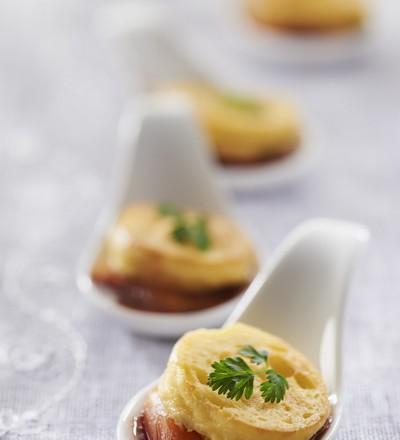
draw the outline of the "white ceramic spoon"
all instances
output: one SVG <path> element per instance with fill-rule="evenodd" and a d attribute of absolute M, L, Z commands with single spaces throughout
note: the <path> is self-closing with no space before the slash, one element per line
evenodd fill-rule
<path fill-rule="evenodd" d="M 250 15 L 243 6 L 243 0 L 203 0 L 199 2 L 188 2 L 184 0 L 175 0 L 176 20 L 182 23 L 182 33 L 186 32 L 191 36 L 182 42 L 190 41 L 191 45 L 196 45 L 197 55 L 207 57 L 204 53 L 213 49 L 213 42 L 218 36 L 218 41 L 223 41 L 223 46 L 234 51 L 238 55 L 251 56 L 245 62 L 254 61 L 264 63 L 263 67 L 265 71 L 272 65 L 283 66 L 295 68 L 331 66 L 348 62 L 361 61 L 374 54 L 375 47 L 379 29 L 379 18 L 373 1 L 365 1 L 366 7 L 370 10 L 368 23 L 362 29 L 316 34 L 281 32 L 258 24 Z M 205 34 L 204 30 L 204 22 L 210 23 Z"/>
<path fill-rule="evenodd" d="M 324 440 L 332 439 L 337 430 L 341 414 L 342 396 L 341 376 L 342 372 L 341 354 L 342 346 L 343 310 L 350 279 L 359 256 L 369 239 L 369 232 L 364 226 L 333 220 L 317 219 L 306 222 L 295 229 L 279 248 L 265 269 L 254 281 L 226 323 L 243 322 L 257 327 L 282 337 L 301 351 L 318 366 L 328 387 L 332 406 L 332 424 L 324 436 Z M 120 417 L 117 430 L 117 440 L 132 440 L 132 423 L 142 409 L 144 401 L 155 382 L 137 393 L 124 409 Z"/>
<path fill-rule="evenodd" d="M 144 99 L 129 108 L 122 119 L 118 132 L 119 148 L 119 163 L 116 168 L 118 176 L 115 192 L 105 209 L 80 260 L 77 278 L 79 289 L 96 305 L 128 325 L 137 332 L 162 337 L 175 337 L 191 329 L 203 326 L 220 326 L 232 310 L 239 298 L 235 298 L 220 305 L 200 311 L 185 313 L 160 313 L 140 311 L 122 306 L 115 300 L 107 289 L 92 282 L 90 272 L 107 231 L 114 223 L 118 215 L 125 206 L 130 203 L 149 201 L 159 202 L 166 201 L 197 210 L 228 215 L 227 201 L 215 184 L 210 167 L 211 159 L 207 153 L 207 146 L 201 131 L 197 126 L 190 110 L 184 102 L 164 97 Z"/>
<path fill-rule="evenodd" d="M 182 81 L 198 81 L 216 84 L 221 82 L 213 78 L 208 70 L 203 68 L 203 63 L 188 57 L 191 51 L 182 49 L 182 44 L 177 41 L 177 35 L 174 23 L 164 5 L 147 0 L 126 2 L 107 5 L 100 10 L 98 17 L 98 27 L 101 33 L 110 40 L 122 63 L 128 87 L 133 93 L 139 88 L 151 92 L 164 84 Z M 216 164 L 215 168 L 219 181 L 224 187 L 245 190 L 263 187 L 270 188 L 288 183 L 305 175 L 315 162 L 318 145 L 322 141 L 314 136 L 310 130 L 306 129 L 303 132 L 303 141 L 299 148 L 291 154 L 281 159 L 252 167 L 244 166 L 236 166 L 224 167 Z M 225 83 L 221 86 L 229 88 Z"/>
<path fill-rule="evenodd" d="M 101 35 L 105 36 L 112 44 L 113 48 L 119 56 L 123 69 L 126 73 L 127 87 L 135 93 L 138 86 L 147 91 L 151 91 L 163 84 L 167 84 L 171 82 L 205 80 L 198 66 L 194 66 L 193 62 L 178 48 L 174 38 L 173 25 L 169 17 L 169 12 L 164 4 L 150 0 L 138 0 L 134 1 L 124 1 L 106 5 L 101 8 L 97 16 L 97 27 Z"/>

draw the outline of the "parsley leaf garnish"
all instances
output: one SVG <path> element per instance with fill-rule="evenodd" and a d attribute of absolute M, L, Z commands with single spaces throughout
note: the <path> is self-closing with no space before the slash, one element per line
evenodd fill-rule
<path fill-rule="evenodd" d="M 208 229 L 207 220 L 204 216 L 198 216 L 193 219 L 185 218 L 183 212 L 174 205 L 170 203 L 163 203 L 159 205 L 158 210 L 161 216 L 169 216 L 174 218 L 174 225 L 171 234 L 174 240 L 182 244 L 191 244 L 202 251 L 208 250 L 211 245 L 211 241 Z"/>
<path fill-rule="evenodd" d="M 215 391 L 226 396 L 227 398 L 237 400 L 241 399 L 244 394 L 245 399 L 250 399 L 253 394 L 254 384 L 254 380 L 256 376 L 265 376 L 266 380 L 260 384 L 260 389 L 261 395 L 265 402 L 278 403 L 283 400 L 289 385 L 285 377 L 272 368 L 268 368 L 268 353 L 264 350 L 257 350 L 253 347 L 249 345 L 242 348 L 239 352 L 239 354 L 250 359 L 250 362 L 259 365 L 264 363 L 267 368 L 259 370 L 255 370 L 250 367 L 242 357 L 229 357 L 213 363 L 211 366 L 213 370 L 209 375 L 207 384 Z"/>
<path fill-rule="evenodd" d="M 273 369 L 266 370 L 267 377 L 267 381 L 263 382 L 260 386 L 261 395 L 266 402 L 268 401 L 272 403 L 276 402 L 278 403 L 284 399 L 285 393 L 289 386 L 286 378 L 279 374 Z"/>
<path fill-rule="evenodd" d="M 185 243 L 189 241 L 190 241 L 190 232 L 186 224 L 182 218 L 177 218 L 174 227 L 172 231 L 172 235 L 175 240 L 176 241 L 180 243 Z"/>
<path fill-rule="evenodd" d="M 247 97 L 225 92 L 220 95 L 221 100 L 227 105 L 236 109 L 255 113 L 260 112 L 262 108 L 262 104 L 257 100 L 253 98 Z"/>
<path fill-rule="evenodd" d="M 218 394 L 225 394 L 230 399 L 238 400 L 242 397 L 243 393 L 248 400 L 251 396 L 253 392 L 254 375 L 252 370 L 243 359 L 239 357 L 227 358 L 212 364 L 213 372 L 209 374 L 208 384 L 214 391 L 218 391 Z"/>
<path fill-rule="evenodd" d="M 267 362 L 268 358 L 268 351 L 264 350 L 257 351 L 254 347 L 249 345 L 242 348 L 239 352 L 242 356 L 250 358 L 251 362 L 257 365 L 260 365 Z"/>
<path fill-rule="evenodd" d="M 158 206 L 158 208 L 159 214 L 162 216 L 176 216 L 180 215 L 180 211 L 174 204 L 166 202 L 162 203 Z"/>
<path fill-rule="evenodd" d="M 207 227 L 207 220 L 203 217 L 198 217 L 193 224 L 190 229 L 191 240 L 199 250 L 206 250 L 210 247 L 211 243 Z"/>

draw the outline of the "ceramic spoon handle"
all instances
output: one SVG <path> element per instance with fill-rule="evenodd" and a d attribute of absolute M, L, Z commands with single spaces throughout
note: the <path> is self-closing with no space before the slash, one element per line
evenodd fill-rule
<path fill-rule="evenodd" d="M 176 98 L 160 96 L 143 99 L 140 103 L 134 104 L 132 110 L 128 110 L 120 127 L 119 134 L 121 154 L 121 175 L 125 176 L 122 205 L 146 201 L 167 201 L 183 206 L 206 212 L 227 213 L 227 196 L 223 193 L 215 182 L 212 159 L 209 146 L 190 108 L 187 103 Z M 128 135 L 133 126 L 135 126 L 136 136 Z"/>
<path fill-rule="evenodd" d="M 336 389 L 336 372 L 340 370 L 341 319 L 344 301 L 349 283 L 358 255 L 368 240 L 369 234 L 367 229 L 361 225 L 326 219 L 317 219 L 306 222 L 294 230 L 277 251 L 270 263 L 252 284 L 226 323 L 238 321 L 250 324 L 277 335 L 291 343 L 300 351 L 306 354 L 320 369 L 330 389 Z"/>
<path fill-rule="evenodd" d="M 112 37 L 117 50 L 121 54 L 128 72 L 136 77 L 142 90 L 151 91 L 171 82 L 201 80 L 198 70 L 189 59 L 187 55 L 178 47 L 174 26 L 169 17 L 167 8 L 160 3 L 144 0 L 132 2 L 128 5 L 114 6 L 113 16 L 116 23 L 114 27 L 118 30 L 113 33 Z"/>

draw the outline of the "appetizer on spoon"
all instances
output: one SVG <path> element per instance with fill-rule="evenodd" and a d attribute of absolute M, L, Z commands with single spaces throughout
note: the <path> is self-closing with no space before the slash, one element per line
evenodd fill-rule
<path fill-rule="evenodd" d="M 230 48 L 244 57 L 243 62 L 256 61 L 259 67 L 262 62 L 267 70 L 269 64 L 284 65 L 288 67 L 325 66 L 341 63 L 358 61 L 370 56 L 379 37 L 379 28 L 383 25 L 379 12 L 369 0 L 206 0 L 200 2 L 189 2 L 182 0 L 176 0 L 174 14 L 177 22 L 181 23 L 179 31 L 188 37 L 180 42 L 188 49 L 195 46 L 197 58 L 212 62 L 216 58 L 215 39 L 220 43 L 219 51 Z M 206 35 L 203 24 L 206 19 L 208 25 Z"/>
<path fill-rule="evenodd" d="M 192 102 L 197 115 L 210 139 L 210 146 L 214 154 L 223 165 L 245 165 L 258 164 L 281 158 L 293 152 L 298 148 L 301 138 L 300 118 L 297 111 L 291 104 L 279 99 L 264 99 L 259 97 L 229 92 L 205 84 L 185 83 L 167 85 L 161 93 L 176 94 L 187 98 Z"/>
<path fill-rule="evenodd" d="M 121 416 L 117 430 L 118 440 L 194 439 L 229 440 L 261 439 L 266 440 L 299 440 L 332 439 L 337 429 L 341 413 L 341 335 L 344 298 L 355 261 L 368 239 L 368 231 L 359 225 L 327 220 L 316 220 L 304 224 L 295 230 L 276 253 L 269 266 L 253 283 L 223 328 L 219 330 L 197 330 L 184 335 L 174 347 L 166 369 L 160 380 L 141 391 L 128 403 Z M 274 336 L 269 330 L 286 339 Z"/>
<path fill-rule="evenodd" d="M 139 77 L 139 83 L 148 92 L 157 95 L 169 94 L 185 98 L 193 107 L 194 113 L 208 138 L 208 148 L 216 160 L 221 182 L 241 188 L 282 183 L 300 175 L 312 161 L 314 147 L 309 140 L 306 145 L 303 139 L 303 127 L 298 111 L 292 103 L 278 97 L 264 96 L 254 93 L 229 90 L 226 86 L 220 87 L 210 78 L 201 65 L 196 64 L 180 49 L 172 34 L 171 24 L 167 13 L 163 7 L 146 0 L 132 3 L 128 8 L 121 8 L 121 16 L 132 17 L 131 21 L 120 27 L 119 32 L 112 33 L 117 45 L 122 51 L 122 57 L 128 66 L 129 75 Z M 107 7 L 103 12 L 101 21 L 110 27 L 110 15 Z"/>
<path fill-rule="evenodd" d="M 81 259 L 78 276 L 79 289 L 99 307 L 128 324 L 137 332 L 166 337 L 177 336 L 193 328 L 220 325 L 227 317 L 243 292 L 255 276 L 257 269 L 256 253 L 245 234 L 230 218 L 224 197 L 214 182 L 204 140 L 186 104 L 178 100 L 161 96 L 141 101 L 140 111 L 136 108 L 126 111 L 119 130 L 120 162 L 117 171 L 118 177 L 116 191 L 105 210 Z"/>
<path fill-rule="evenodd" d="M 362 28 L 366 18 L 366 6 L 364 0 L 294 0 L 245 0 L 245 3 L 250 13 L 259 24 L 285 31 L 320 32 L 338 32 Z"/>
<path fill-rule="evenodd" d="M 331 410 L 326 387 L 317 369 L 300 353 L 284 341 L 254 327 L 237 323 L 218 330 L 198 330 L 186 334 L 175 346 L 166 369 L 156 388 L 149 395 L 144 405 L 143 412 L 136 421 L 137 427 L 133 438 L 141 439 L 140 433 L 145 432 L 149 440 L 168 438 L 176 440 L 189 438 L 219 440 L 269 439 L 308 440 L 328 425 Z"/>
<path fill-rule="evenodd" d="M 123 209 L 115 225 L 109 230 L 92 270 L 92 277 L 95 282 L 109 288 L 120 304 L 137 310 L 166 313 L 180 313 L 201 310 L 226 302 L 244 291 L 254 277 L 257 270 L 257 258 L 249 241 L 242 231 L 225 216 L 185 210 L 171 203 L 158 204 L 134 204 Z"/>

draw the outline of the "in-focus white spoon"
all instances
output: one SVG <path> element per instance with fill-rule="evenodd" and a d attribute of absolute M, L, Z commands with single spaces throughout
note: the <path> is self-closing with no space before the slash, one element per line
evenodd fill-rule
<path fill-rule="evenodd" d="M 293 231 L 278 249 L 266 268 L 254 281 L 225 324 L 239 322 L 247 323 L 282 337 L 301 351 L 319 368 L 328 387 L 332 409 L 332 423 L 324 435 L 323 440 L 332 439 L 337 430 L 341 415 L 342 401 L 342 387 L 341 383 L 342 367 L 341 353 L 342 347 L 343 309 L 351 277 L 359 256 L 369 239 L 369 232 L 363 225 L 325 219 L 315 219 L 302 224 Z M 137 393 L 127 405 L 121 414 L 117 429 L 117 440 L 132 440 L 132 424 L 136 416 L 140 414 L 146 397 L 155 384 L 155 382 Z"/>
<path fill-rule="evenodd" d="M 190 55 L 192 51 L 183 49 L 183 45 L 179 42 L 174 23 L 168 10 L 162 3 L 149 0 L 134 1 L 109 4 L 100 9 L 97 20 L 99 31 L 112 43 L 113 51 L 118 54 L 128 91 L 135 94 L 139 88 L 148 92 L 153 92 L 165 84 L 184 82 L 205 82 L 229 89 L 229 78 L 218 79 L 214 78 L 207 65 Z M 316 160 L 319 144 L 324 143 L 312 131 L 305 127 L 301 144 L 297 150 L 281 159 L 252 167 L 239 165 L 226 167 L 215 164 L 215 170 L 219 181 L 224 187 L 242 190 L 249 190 L 262 187 L 271 188 L 288 183 L 301 177 L 308 172 Z"/>
<path fill-rule="evenodd" d="M 200 311 L 184 313 L 161 313 L 141 311 L 125 307 L 115 300 L 108 289 L 93 282 L 90 275 L 95 260 L 107 231 L 115 222 L 118 215 L 127 204 L 138 202 L 157 202 L 166 201 L 201 211 L 230 215 L 227 208 L 227 199 L 215 184 L 210 167 L 211 160 L 202 134 L 185 102 L 165 97 L 143 99 L 138 103 L 129 107 L 122 120 L 118 131 L 119 161 L 117 168 L 117 182 L 114 194 L 106 207 L 80 260 L 77 277 L 78 287 L 95 305 L 127 324 L 137 332 L 162 337 L 176 337 L 193 328 L 218 326 L 222 324 L 238 301 L 237 297 L 216 306 Z"/>

